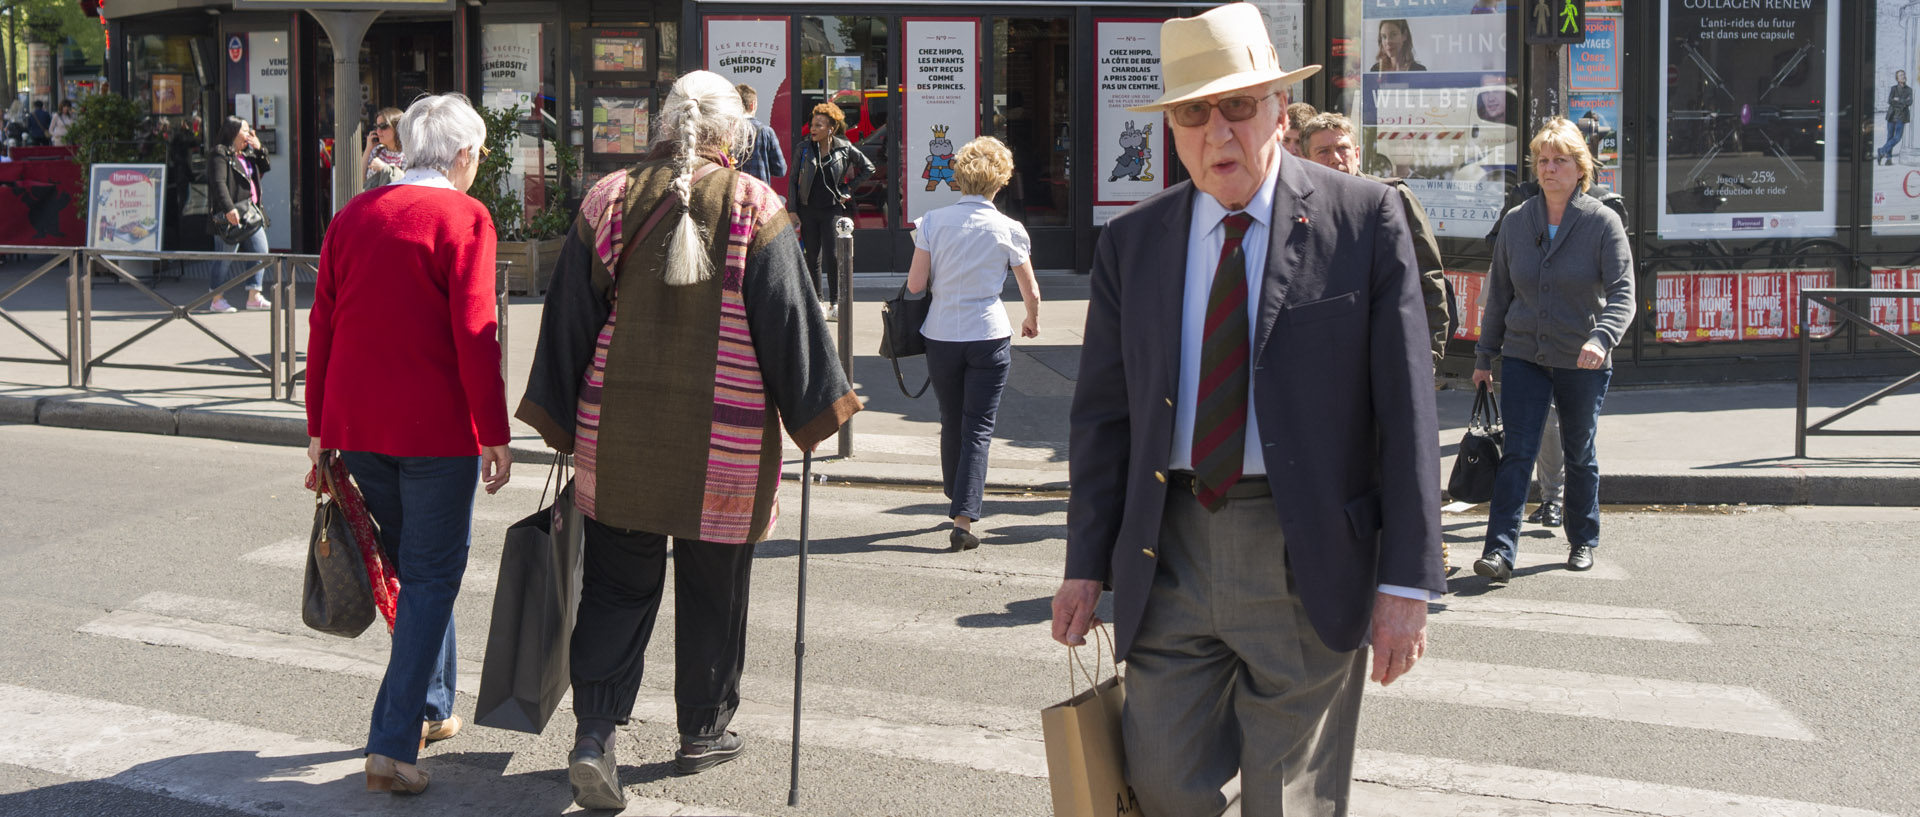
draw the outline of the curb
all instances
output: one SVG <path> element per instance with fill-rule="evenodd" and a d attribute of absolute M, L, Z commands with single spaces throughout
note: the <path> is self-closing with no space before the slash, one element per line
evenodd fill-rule
<path fill-rule="evenodd" d="M 1784 467 L 1768 473 L 1688 474 L 1602 474 L 1600 502 L 1615 505 L 1813 505 L 1910 506 L 1920 497 L 1920 472 L 1912 476 L 1819 476 Z M 304 447 L 307 441 L 305 422 L 297 418 L 211 411 L 188 407 L 178 409 L 80 402 L 61 397 L 0 397 L 0 423 L 35 424 L 55 427 L 197 437 L 237 442 Z M 936 471 L 923 464 L 857 461 L 825 457 L 815 460 L 815 482 L 938 489 L 941 484 Z M 1069 488 L 1065 471 L 996 469 L 985 487 L 995 491 L 1056 492 Z M 546 466 L 556 459 L 553 451 L 543 446 L 515 443 L 511 448 L 515 462 Z M 791 459 L 782 466 L 782 480 L 800 481 L 801 465 Z"/>

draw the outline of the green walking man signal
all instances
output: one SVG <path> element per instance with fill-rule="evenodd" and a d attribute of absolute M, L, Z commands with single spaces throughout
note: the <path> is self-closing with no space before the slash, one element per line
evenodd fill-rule
<path fill-rule="evenodd" d="M 1532 5 L 1530 25 L 1525 27 L 1527 43 L 1536 45 L 1555 44 L 1580 44 L 1585 42 L 1584 21 L 1584 0 L 1536 0 Z"/>

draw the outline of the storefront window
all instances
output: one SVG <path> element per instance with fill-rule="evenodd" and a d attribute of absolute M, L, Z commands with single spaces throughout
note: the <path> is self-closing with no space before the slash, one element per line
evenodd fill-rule
<path fill-rule="evenodd" d="M 893 104 L 889 18 L 864 16 L 809 16 L 801 18 L 801 78 L 793 116 L 805 135 L 810 112 L 815 105 L 829 101 L 839 107 L 848 125 L 845 137 L 873 161 L 876 171 L 854 194 L 856 228 L 888 228 L 888 210 L 893 180 L 899 169 L 894 160 L 894 129 L 888 128 Z"/>
<path fill-rule="evenodd" d="M 655 83 L 660 63 L 658 30 L 650 23 L 620 24 L 574 25 L 571 38 L 573 74 L 571 124 L 576 128 L 574 144 L 584 152 L 584 190 L 606 175 L 639 162 L 650 149 L 652 115 L 669 85 Z"/>
<path fill-rule="evenodd" d="M 1920 148 L 1915 147 L 1920 135 L 1914 133 L 1913 101 L 1915 84 L 1920 81 L 1920 6 L 1905 0 L 1881 0 L 1876 5 L 1876 24 L 1873 30 L 1875 46 L 1871 78 L 1872 92 L 1866 126 L 1871 159 L 1871 222 L 1873 236 L 1920 236 Z"/>
<path fill-rule="evenodd" d="M 499 23 L 482 25 L 481 46 L 481 103 L 495 110 L 518 109 L 521 124 L 514 141 L 508 188 L 520 192 L 523 213 L 530 217 L 546 205 L 548 186 L 553 186 L 555 195 L 564 196 L 553 173 L 556 143 L 561 131 L 552 82 L 548 75 L 550 28 L 540 23 Z"/>
<path fill-rule="evenodd" d="M 198 249 L 205 240 L 182 229 L 183 217 L 205 215 L 205 143 L 209 129 L 217 133 L 224 110 L 209 110 L 216 65 L 208 59 L 213 43 L 210 38 L 187 35 L 150 35 L 136 36 L 130 40 L 131 74 L 129 87 L 137 101 L 144 103 L 150 115 L 151 132 L 127 135 L 131 138 L 150 139 L 164 145 L 166 216 L 168 222 L 163 231 L 167 249 Z"/>
<path fill-rule="evenodd" d="M 1069 226 L 1072 209 L 1069 152 L 1072 136 L 1069 125 L 1071 68 L 1068 21 L 1063 19 L 999 18 L 993 22 L 993 134 L 1010 147 L 1015 165 L 1012 178 L 995 201 L 1000 211 L 1028 226 Z"/>

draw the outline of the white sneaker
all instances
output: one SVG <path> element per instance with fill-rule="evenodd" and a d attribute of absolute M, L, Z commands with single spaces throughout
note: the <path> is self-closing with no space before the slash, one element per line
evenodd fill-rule
<path fill-rule="evenodd" d="M 272 304 L 259 290 L 249 290 L 249 295 L 246 304 L 246 309 L 266 309 L 271 308 Z"/>
<path fill-rule="evenodd" d="M 826 319 L 829 321 L 833 321 L 837 322 L 839 317 L 839 312 L 837 304 L 828 306 L 827 309 Z"/>
<path fill-rule="evenodd" d="M 224 296 L 220 296 L 210 303 L 206 310 L 210 313 L 234 313 L 239 310 L 228 303 Z"/>

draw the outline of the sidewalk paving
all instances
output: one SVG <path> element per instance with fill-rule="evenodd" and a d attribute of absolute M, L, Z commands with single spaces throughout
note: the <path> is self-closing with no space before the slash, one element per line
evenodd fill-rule
<path fill-rule="evenodd" d="M 1809 459 L 1793 459 L 1795 383 L 1613 389 L 1599 422 L 1603 502 L 1635 504 L 1811 504 L 1920 505 L 1920 437 L 1813 437 L 1808 442 Z M 270 400 L 266 379 L 97 367 L 89 390 L 66 389 L 66 369 L 60 365 L 0 361 L 0 421 L 195 436 L 304 446 L 304 411 L 298 402 Z M 1042 275 L 1041 337 L 1014 340 L 1014 361 L 990 456 L 990 489 L 1052 492 L 1067 487 L 1068 413 L 1074 388 L 1087 298 L 1086 279 L 1072 275 Z M 868 408 L 853 421 L 854 457 L 837 458 L 838 439 L 828 440 L 817 453 L 814 472 L 825 480 L 939 486 L 938 412 L 931 392 L 914 401 L 900 393 L 891 365 L 878 356 L 880 303 L 900 286 L 897 277 L 863 277 L 856 285 L 853 318 L 854 381 Z M 191 365 L 211 371 L 243 372 L 245 363 L 197 329 L 176 321 L 114 356 L 114 362 L 149 365 Z M 130 287 L 101 280 L 95 286 L 94 352 L 104 352 L 164 316 L 152 301 Z M 64 346 L 64 283 L 47 277 L 0 305 L 57 347 Z M 512 299 L 507 347 L 509 405 L 517 405 L 530 366 L 541 305 L 537 298 Z M 1909 390 L 1840 422 L 1842 428 L 1920 431 L 1920 394 Z M 194 316 L 246 352 L 265 356 L 271 346 L 266 312 Z M 1449 467 L 1471 406 L 1471 392 L 1449 388 L 1438 393 L 1443 467 Z M 1884 385 L 1865 382 L 1816 383 L 1810 413 L 1816 419 Z M 532 465 L 552 461 L 533 429 L 514 421 L 515 459 Z M 0 324 L 0 357 L 42 357 L 46 352 L 12 326 Z M 155 290 L 178 303 L 204 292 L 203 278 L 159 283 Z M 0 293 L 15 284 L 32 267 L 0 266 Z M 911 359 L 902 368 L 910 389 L 925 379 L 923 362 Z M 787 470 L 797 476 L 801 454 L 790 449 Z M 306 332 L 301 312 L 297 348 L 304 350 Z M 1018 318 L 1017 296 L 1009 289 L 1010 307 Z"/>

